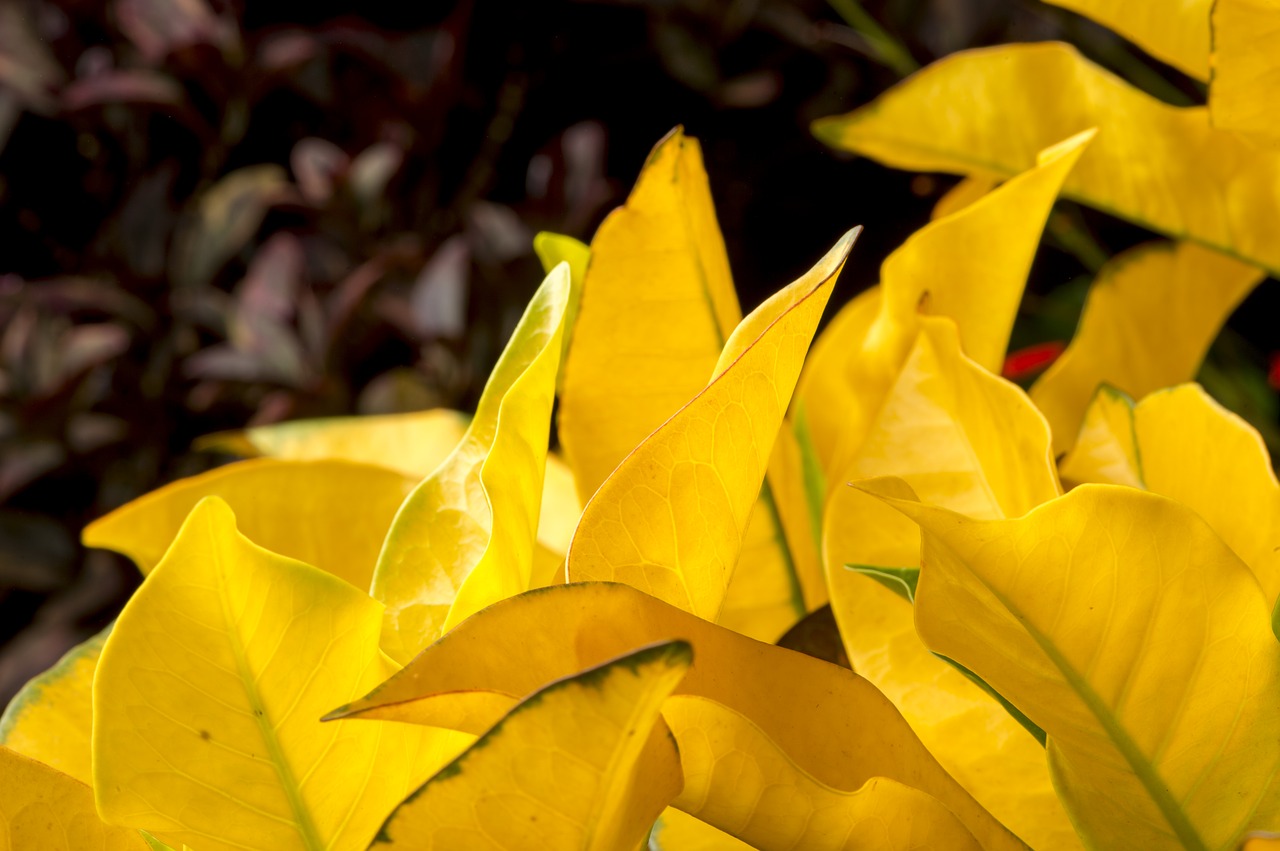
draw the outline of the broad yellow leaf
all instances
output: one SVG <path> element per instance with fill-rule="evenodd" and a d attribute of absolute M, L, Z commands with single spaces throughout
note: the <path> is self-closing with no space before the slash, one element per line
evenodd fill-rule
<path fill-rule="evenodd" d="M 57 770 L 6 747 L 0 747 L 0 851 L 147 851 L 147 844 L 136 830 L 105 825 L 95 812 L 93 794 L 89 786 Z"/>
<path fill-rule="evenodd" d="M 366 848 L 387 812 L 466 744 L 464 734 L 396 724 L 322 724 L 323 711 L 368 690 L 396 669 L 376 648 L 382 608 L 363 592 L 322 571 L 264 550 L 237 532 L 231 509 L 212 497 L 195 507 L 167 554 L 124 608 L 102 652 L 94 682 L 93 782 L 99 812 L 108 823 L 144 829 L 203 850 L 238 849 L 329 851 Z"/>
<path fill-rule="evenodd" d="M 921 540 L 916 524 L 873 497 L 850 487 L 837 487 L 829 498 L 824 523 L 824 553 L 833 608 L 852 667 L 891 699 L 938 761 L 1005 825 L 1039 851 L 1081 847 L 1052 787 L 1043 748 L 1004 708 L 952 666 L 930 653 L 915 632 L 911 603 L 869 578 L 846 569 L 846 565 L 918 566 Z M 915 345 L 845 481 L 893 474 L 910 484 L 904 494 L 986 520 L 1021 515 L 1059 494 L 1046 423 L 1018 387 L 989 373 L 961 353 L 954 324 L 942 317 L 925 317 Z"/>
<path fill-rule="evenodd" d="M 1280 49 L 1280 4 L 1273 0 L 1216 0 L 1212 5 L 1213 50 L 1209 105 L 1214 126 L 1239 133 L 1273 150 L 1280 146 L 1280 128 L 1276 127 L 1275 116 L 1280 103 L 1280 65 L 1276 58 Z"/>
<path fill-rule="evenodd" d="M 924 528 L 923 565 L 915 604 L 917 629 L 928 646 L 975 672 L 1044 730 L 1054 783 L 1087 844 L 1097 848 L 1214 849 L 1231 846 L 1247 828 L 1274 823 L 1280 813 L 1277 777 L 1280 773 L 1280 647 L 1270 629 L 1270 608 L 1250 570 L 1193 510 L 1165 498 L 1128 488 L 1087 484 L 1017 520 L 977 520 L 907 499 L 884 497 Z"/>
<path fill-rule="evenodd" d="M 1261 270 L 1194 243 L 1159 243 L 1144 245 L 1119 255 L 1102 268 L 1090 289 L 1078 328 L 1069 346 L 1031 388 L 1031 397 L 1049 420 L 1053 433 L 1055 452 L 1061 454 L 1072 446 L 1087 408 L 1100 385 L 1108 384 L 1138 398 L 1155 390 L 1193 379 L 1213 338 L 1235 307 L 1264 277 Z"/>
<path fill-rule="evenodd" d="M 975 175 L 964 178 L 944 194 L 935 205 L 930 216 L 931 220 L 937 220 L 958 212 L 986 195 L 998 185 L 999 180 L 983 175 Z"/>
<path fill-rule="evenodd" d="M 373 578 L 372 594 L 386 605 L 381 646 L 401 663 L 463 618 L 489 604 L 533 587 L 534 547 L 538 525 L 551 416 L 566 308 L 572 292 L 567 263 L 550 272 L 527 308 L 488 381 L 467 434 L 444 463 L 418 485 L 403 504 L 385 540 Z"/>
<path fill-rule="evenodd" d="M 12 699 L 0 719 L 0 744 L 49 766 L 85 784 L 91 783 L 90 738 L 92 727 L 92 683 L 101 649 L 112 627 L 108 628 L 71 649 L 52 668 L 29 681 Z"/>
<path fill-rule="evenodd" d="M 813 131 L 828 144 L 871 157 L 893 167 L 1007 178 L 1031 166 L 1042 147 L 1092 127 L 1100 133 L 1061 188 L 1064 196 L 1175 238 L 1194 241 L 1276 272 L 1280 271 L 1280 242 L 1274 239 L 1271 223 L 1280 218 L 1280 152 L 1255 147 L 1235 134 L 1211 127 L 1207 107 L 1177 108 L 1159 102 L 1088 61 L 1070 46 L 1050 42 L 965 51 L 940 60 L 855 112 L 818 121 Z"/>
<path fill-rule="evenodd" d="M 525 699 L 468 750 L 404 801 L 388 819 L 373 847 L 482 851 L 609 851 L 639 848 L 657 816 L 681 788 L 680 759 L 658 710 L 691 665 L 691 651 L 687 642 L 673 641 L 649 647 L 551 684 Z"/>
<path fill-rule="evenodd" d="M 565 365 L 558 429 L 566 458 L 575 474 L 581 498 L 585 504 L 625 456 L 703 388 L 715 369 L 723 346 L 741 316 L 697 141 L 676 128 L 655 146 L 625 205 L 610 213 L 592 240 L 579 314 Z"/>
<path fill-rule="evenodd" d="M 920 315 L 948 316 L 956 322 L 965 352 L 989 371 L 1000 372 L 1016 312 L 1044 224 L 1061 185 L 1091 138 L 1086 132 L 1043 152 L 1039 164 L 951 215 L 931 223 L 912 235 L 882 266 L 879 293 L 875 318 L 833 322 L 820 343 L 824 357 L 809 367 L 814 376 L 804 400 L 817 447 L 832 442 L 817 435 L 837 435 L 830 453 L 828 490 L 845 482 L 844 469 L 853 461 L 917 336 Z M 825 398 L 818 393 L 835 385 L 844 385 L 835 397 Z M 861 316 L 865 307 L 856 302 L 847 309 Z"/>
<path fill-rule="evenodd" d="M 1130 400 L 1112 393 L 1100 393 L 1088 417 L 1099 426 L 1082 432 L 1078 445 L 1063 462 L 1063 475 L 1076 482 L 1114 483 L 1142 487 L 1193 508 L 1252 570 L 1272 607 L 1280 592 L 1280 490 L 1264 440 L 1249 424 L 1211 399 L 1198 385 L 1188 384 L 1149 395 L 1134 407 Z"/>
<path fill-rule="evenodd" d="M 569 552 L 568 575 L 572 581 L 605 579 L 625 582 L 709 620 L 718 619 L 777 435 L 809 345 L 831 289 L 857 234 L 849 232 L 810 272 L 763 303 L 740 323 L 726 344 L 708 385 L 630 454 L 587 504 Z"/>
<path fill-rule="evenodd" d="M 929 848 L 980 851 L 981 846 L 951 811 L 926 793 L 882 777 L 871 777 L 858 788 L 832 788 L 798 767 L 761 729 L 737 712 L 704 698 L 676 695 L 663 704 L 662 714 L 678 743 L 685 779 L 684 788 L 673 805 L 765 851 L 871 849 L 895 851 Z"/>
<path fill-rule="evenodd" d="M 930 794 L 950 809 L 988 850 L 1024 847 L 939 766 L 891 704 L 867 682 L 848 671 L 810 657 L 756 641 L 692 615 L 627 586 L 613 583 L 584 583 L 540 589 L 497 604 L 467 620 L 412 661 L 406 668 L 366 697 L 336 711 L 331 717 L 382 717 L 442 726 L 461 716 L 492 724 L 507 707 L 549 682 L 652 642 L 686 639 L 694 648 L 694 664 L 675 692 L 709 698 L 747 717 L 801 768 L 821 782 L 837 788 L 859 788 L 872 777 L 884 776 Z"/>
<path fill-rule="evenodd" d="M 460 412 L 442 408 L 417 412 L 372 416 L 307 419 L 251 428 L 238 432 L 224 432 L 206 436 L 196 442 L 197 448 L 215 449 L 246 457 L 263 456 L 292 460 L 346 460 L 385 467 L 419 479 L 429 474 L 450 454 L 466 432 L 469 417 Z"/>
<path fill-rule="evenodd" d="M 634 449 L 707 385 L 741 316 L 697 141 L 676 128 L 655 146 L 626 204 L 609 215 L 593 239 L 585 276 L 583 301 L 565 366 L 558 431 L 584 502 Z M 784 503 L 803 476 L 794 454 L 780 448 L 774 457 L 743 536 L 739 565 L 724 606 L 724 621 L 733 628 L 771 642 L 805 612 L 806 601 L 821 600 L 820 563 L 805 537 L 806 527 L 794 522 L 804 506 Z M 767 454 L 773 442 L 760 447 Z"/>
<path fill-rule="evenodd" d="M 1256 832 L 1247 836 L 1241 844 L 1241 851 L 1280 851 L 1280 834 L 1269 832 Z"/>
<path fill-rule="evenodd" d="M 1201 81 L 1208 81 L 1210 74 L 1210 12 L 1214 0 L 1128 0 L 1119 3 L 1106 0 L 1045 0 L 1050 3 L 1077 12 L 1115 31 L 1139 46 L 1152 56 Z"/>
<path fill-rule="evenodd" d="M 85 545 L 113 550 L 130 557 L 144 574 L 150 572 L 164 555 L 191 510 L 205 497 L 216 496 L 227 502 L 238 515 L 242 533 L 262 547 L 328 571 L 362 589 L 368 588 L 381 542 L 414 482 L 399 473 L 382 467 L 339 461 L 282 461 L 271 459 L 257 459 L 227 465 L 206 473 L 178 481 L 143 496 L 90 523 L 81 534 Z"/>

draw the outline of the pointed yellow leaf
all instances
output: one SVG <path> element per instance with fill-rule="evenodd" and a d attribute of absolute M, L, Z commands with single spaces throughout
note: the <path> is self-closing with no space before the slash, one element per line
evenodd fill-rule
<path fill-rule="evenodd" d="M 655 826 L 649 842 L 649 851 L 755 851 L 752 847 L 738 839 L 679 810 L 668 807 Z"/>
<path fill-rule="evenodd" d="M 1188 384 L 1149 395 L 1135 406 L 1127 399 L 1099 393 L 1089 417 L 1114 423 L 1113 427 L 1084 432 L 1074 451 L 1063 461 L 1063 474 L 1070 472 L 1073 481 L 1123 484 L 1140 487 L 1175 500 L 1195 510 L 1253 571 L 1271 607 L 1280 594 L 1280 490 L 1266 445 L 1255 429 L 1236 415 L 1223 408 L 1195 384 Z"/>
<path fill-rule="evenodd" d="M 587 583 L 545 588 L 499 603 L 475 615 L 422 653 L 401 672 L 366 697 L 336 711 L 331 717 L 387 717 L 440 726 L 469 710 L 473 724 L 486 710 L 500 717 L 502 696 L 513 702 L 551 681 L 652 642 L 686 639 L 694 648 L 694 664 L 675 693 L 707 697 L 747 717 L 799 766 L 826 785 L 856 789 L 872 777 L 883 776 L 928 793 L 948 807 L 989 851 L 1024 847 L 937 764 L 893 706 L 867 682 L 848 671 L 810 657 L 756 641 L 692 615 L 627 586 L 613 583 Z"/>
<path fill-rule="evenodd" d="M 858 152 L 896 168 L 1007 178 L 1031 166 L 1042 147 L 1089 128 L 1099 127 L 1099 135 L 1062 187 L 1064 196 L 1175 238 L 1190 240 L 1280 273 L 1280 241 L 1275 240 L 1271 224 L 1280 217 L 1280 152 L 1257 148 L 1233 133 L 1211 127 L 1206 107 L 1178 108 L 1162 104 L 1081 57 L 1073 47 L 1053 42 L 995 47 L 958 53 L 938 61 L 852 114 L 819 120 L 813 131 L 831 146 Z"/>
<path fill-rule="evenodd" d="M 1269 606 L 1249 569 L 1193 510 L 1164 498 L 1128 488 L 1087 484 L 1017 520 L 976 520 L 910 500 L 883 497 L 925 529 L 922 570 L 915 604 L 917 629 L 928 646 L 975 672 L 1044 730 L 1054 783 L 1086 843 L 1098 848 L 1215 849 L 1231 845 L 1247 828 L 1273 823 L 1280 814 L 1280 706 L 1273 698 L 1280 686 L 1280 647 L 1271 631 Z"/>
<path fill-rule="evenodd" d="M 918 566 L 921 538 L 915 523 L 866 493 L 844 486 L 833 489 L 824 517 L 824 554 L 834 613 L 853 668 L 891 699 L 939 762 L 998 819 L 1039 851 L 1081 847 L 1052 787 L 1043 748 L 1006 710 L 956 669 L 929 652 L 915 632 L 911 604 L 872 579 L 847 569 L 845 565 Z M 985 520 L 1020 515 L 1059 494 L 1047 425 L 1023 392 L 962 355 L 954 324 L 942 317 L 924 317 L 919 337 L 855 462 L 847 469 L 846 480 L 893 475 L 911 486 L 903 494 Z"/>
<path fill-rule="evenodd" d="M 1213 69 L 1209 95 L 1209 107 L 1214 126 L 1238 133 L 1273 151 L 1280 146 L 1280 129 L 1276 127 L 1275 116 L 1280 103 L 1280 65 L 1276 59 L 1280 46 L 1280 4 L 1273 0 L 1217 0 L 1212 3 Z"/>
<path fill-rule="evenodd" d="M 934 221 L 958 212 L 986 195 L 998 185 L 999 180 L 983 175 L 966 176 L 941 197 L 931 212 L 930 219 Z"/>
<path fill-rule="evenodd" d="M 1217 331 L 1237 305 L 1264 277 L 1262 270 L 1192 243 L 1153 243 L 1129 250 L 1103 266 L 1091 288 L 1077 330 L 1069 346 L 1032 387 L 1031 397 L 1050 421 L 1056 454 L 1071 448 L 1087 408 L 1099 386 L 1105 383 L 1138 398 L 1158 389 L 1193 379 Z"/>
<path fill-rule="evenodd" d="M 12 699 L 0 719 L 0 744 L 49 766 L 85 784 L 91 783 L 90 754 L 90 735 L 92 727 L 92 683 L 101 649 L 112 627 L 108 627 L 69 651 L 52 668 L 29 681 Z"/>
<path fill-rule="evenodd" d="M 681 788 L 681 774 L 675 745 L 660 719 L 659 708 L 690 667 L 691 653 L 688 643 L 675 641 L 651 646 L 554 683 L 527 697 L 467 751 L 406 799 L 387 820 L 374 846 L 447 851 L 620 851 L 639 848 L 657 816 Z"/>
<path fill-rule="evenodd" d="M 327 573 L 262 549 L 237 532 L 234 517 L 224 501 L 211 497 L 192 510 L 169 552 L 124 608 L 101 654 L 94 684 L 93 777 L 98 810 L 107 823 L 144 829 L 206 851 L 233 849 L 328 851 L 365 848 L 390 808 L 465 745 L 463 734 L 397 724 L 322 724 L 324 710 L 364 692 L 396 669 L 376 648 L 382 608 L 365 594 Z"/>
<path fill-rule="evenodd" d="M 1210 74 L 1210 11 L 1214 0 L 1175 0 L 1171 2 L 1156 0 L 1127 0 L 1118 3 L 1105 0 L 1045 0 L 1083 15 L 1115 31 L 1136 44 L 1152 56 L 1178 69 L 1197 80 L 1208 81 Z"/>
<path fill-rule="evenodd" d="M 580 307 L 583 284 L 590 257 L 590 248 L 574 238 L 549 232 L 539 232 L 534 239 L 534 248 L 540 260 L 545 274 L 549 274 L 561 262 L 567 262 L 570 268 L 571 294 L 565 317 L 557 390 L 562 391 L 565 370 Z"/>
<path fill-rule="evenodd" d="M 0 851 L 146 851 L 148 845 L 136 830 L 105 825 L 95 812 L 93 794 L 89 786 L 61 772 L 6 747 L 0 747 Z"/>
<path fill-rule="evenodd" d="M 204 498 L 214 495 L 226 501 L 238 515 L 242 533 L 260 546 L 326 570 L 360 588 L 367 588 L 377 559 L 380 543 L 414 481 L 385 468 L 342 461 L 286 461 L 258 459 L 228 465 L 176 482 L 146 494 L 89 524 L 81 535 L 85 545 L 113 550 L 130 557 L 144 574 L 149 573 L 162 558 L 191 510 Z"/>
<path fill-rule="evenodd" d="M 550 272 L 530 303 L 490 377 L 466 436 L 443 464 L 417 486 L 403 504 L 385 540 L 373 578 L 372 594 L 386 605 L 381 645 L 388 654 L 402 663 L 463 618 L 489 604 L 533 587 L 534 547 L 539 518 L 550 424 L 566 309 L 572 292 L 567 263 Z"/>
<path fill-rule="evenodd" d="M 214 449 L 248 457 L 263 456 L 292 460 L 346 460 L 385 467 L 419 479 L 431 473 L 453 450 L 467 430 L 468 417 L 460 412 L 442 408 L 417 412 L 372 416 L 307 419 L 251 428 L 238 432 L 224 432 L 206 436 L 196 442 L 197 448 Z"/>
<path fill-rule="evenodd" d="M 718 619 L 773 447 L 804 358 L 831 289 L 857 234 L 850 232 L 805 276 L 767 300 L 741 323 L 728 340 L 708 386 L 634 450 L 587 504 L 571 546 L 567 570 L 572 581 L 607 579 L 623 581 L 712 621 Z"/>
<path fill-rule="evenodd" d="M 1038 164 L 960 210 L 917 231 L 882 266 L 878 311 L 865 330 L 860 322 L 834 324 L 826 332 L 835 355 L 813 364 L 814 390 L 844 384 L 836 397 L 806 396 L 806 407 L 814 434 L 837 434 L 828 472 L 828 492 L 848 479 L 843 472 L 855 457 L 917 336 L 920 315 L 946 316 L 956 321 L 965 353 L 991 372 L 1000 372 L 1012 326 L 1041 233 L 1060 186 L 1092 137 L 1087 132 L 1044 151 Z"/>
<path fill-rule="evenodd" d="M 981 847 L 952 812 L 928 794 L 883 777 L 872 777 L 858 788 L 832 788 L 796 765 L 762 730 L 741 714 L 705 698 L 676 695 L 666 702 L 661 711 L 678 744 L 686 784 L 672 805 L 744 840 L 761 851 L 871 849 L 899 851 L 928 848 L 980 851 Z"/>
<path fill-rule="evenodd" d="M 625 205 L 611 212 L 593 238 L 573 344 L 567 356 L 558 426 L 565 454 L 577 480 L 581 499 L 586 502 L 625 456 L 704 386 L 714 371 L 724 343 L 741 317 L 698 143 L 677 127 L 654 147 Z"/>

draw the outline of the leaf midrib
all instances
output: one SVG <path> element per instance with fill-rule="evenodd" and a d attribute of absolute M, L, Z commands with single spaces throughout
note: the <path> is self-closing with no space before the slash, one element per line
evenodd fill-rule
<path fill-rule="evenodd" d="M 224 567 L 224 552 L 219 545 L 212 553 L 215 569 L 219 575 L 217 585 L 219 602 L 227 627 L 226 634 L 247 699 L 271 761 L 276 771 L 304 846 L 309 851 L 326 851 L 325 843 L 321 839 L 302 796 L 301 791 L 278 738 L 268 718 L 265 704 L 258 689 L 246 656 L 245 649 L 235 625 L 227 590 L 227 573 Z M 219 537 L 211 519 L 209 525 L 210 538 L 217 541 Z"/>

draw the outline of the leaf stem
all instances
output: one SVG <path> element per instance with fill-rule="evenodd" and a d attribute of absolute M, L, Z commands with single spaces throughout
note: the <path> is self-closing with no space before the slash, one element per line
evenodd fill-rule
<path fill-rule="evenodd" d="M 828 0 L 829 4 L 845 23 L 864 37 L 870 45 L 881 62 L 893 70 L 900 76 L 905 77 L 917 71 L 920 67 L 905 46 L 880 25 L 862 6 L 857 0 Z"/>

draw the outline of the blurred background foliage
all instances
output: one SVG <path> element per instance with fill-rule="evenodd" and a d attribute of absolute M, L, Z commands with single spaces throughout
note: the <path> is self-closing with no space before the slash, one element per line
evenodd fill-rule
<path fill-rule="evenodd" d="M 1004 42 L 1063 39 L 1157 97 L 1176 104 L 1204 102 L 1201 87 L 1085 19 L 1033 0 L 625 0 L 614 2 L 248 3 L 243 0 L 0 0 L 0 706 L 24 681 L 113 617 L 139 579 L 132 565 L 109 553 L 83 551 L 77 540 L 83 523 L 155 487 L 227 460 L 192 450 L 193 439 L 208 432 L 301 417 L 472 406 L 502 344 L 541 277 L 531 237 L 544 228 L 588 239 L 607 210 L 621 203 L 650 146 L 677 123 L 701 140 L 744 309 L 793 279 L 853 223 L 867 226 L 835 299 L 840 302 L 875 282 L 880 261 L 918 227 L 954 178 L 900 173 L 831 152 L 809 136 L 808 122 L 867 102 L 913 69 L 959 49 Z M 1089 279 L 1104 258 L 1152 235 L 1098 213 L 1060 203 L 1034 268 L 1009 375 L 1026 382 L 1071 335 Z M 1258 425 L 1276 447 L 1276 397 L 1267 377 L 1279 297 L 1269 284 L 1254 292 L 1212 351 L 1201 378 L 1217 396 Z"/>

